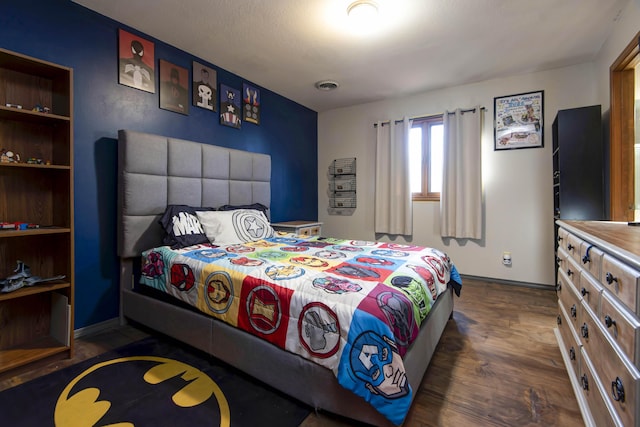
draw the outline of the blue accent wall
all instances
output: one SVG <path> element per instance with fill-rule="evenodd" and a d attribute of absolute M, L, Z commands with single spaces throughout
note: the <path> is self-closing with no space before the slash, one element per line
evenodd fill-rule
<path fill-rule="evenodd" d="M 1 0 L 0 5 L 0 46 L 6 49 L 73 68 L 74 82 L 75 288 L 75 329 L 84 327 L 117 317 L 119 308 L 118 260 L 116 252 L 117 130 L 130 129 L 268 154 L 272 155 L 272 218 L 273 222 L 297 219 L 317 219 L 318 208 L 317 133 L 317 113 L 303 106 L 188 53 L 67 0 Z M 163 59 L 190 70 L 194 60 L 217 70 L 217 82 L 241 90 L 243 81 L 252 84 L 261 90 L 261 125 L 243 123 L 240 130 L 220 125 L 218 114 L 191 105 L 187 116 L 159 108 L 158 81 L 158 59 Z M 118 31 L 119 27 L 155 42 L 156 93 L 152 94 L 118 84 Z M 242 56 L 242 46 L 229 46 L 236 51 Z M 12 264 L 16 260 L 1 260 Z"/>

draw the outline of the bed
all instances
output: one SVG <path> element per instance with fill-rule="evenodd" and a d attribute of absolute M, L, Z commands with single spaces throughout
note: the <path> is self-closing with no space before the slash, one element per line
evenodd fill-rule
<path fill-rule="evenodd" d="M 406 415 L 444 329 L 453 312 L 453 295 L 460 292 L 460 277 L 447 255 L 435 249 L 319 236 L 312 237 L 268 232 L 257 239 L 248 236 L 239 244 L 226 244 L 226 239 L 187 245 L 167 245 L 167 230 L 161 224 L 170 208 L 181 206 L 197 210 L 197 218 L 219 218 L 218 208 L 224 206 L 231 209 L 224 217 L 252 213 L 255 206 L 265 207 L 264 217 L 268 219 L 271 194 L 271 157 L 267 155 L 128 130 L 120 130 L 118 136 L 118 255 L 120 260 L 121 320 L 138 323 L 204 351 L 261 381 L 315 408 L 377 426 L 400 425 Z M 277 312 L 287 314 L 282 322 L 264 322 L 273 312 L 257 320 L 249 315 L 235 322 L 218 306 L 193 303 L 168 282 L 192 289 L 194 275 L 220 284 L 220 277 L 234 276 L 229 282 L 252 283 L 253 291 L 239 291 L 235 294 L 263 295 L 281 287 L 289 295 Z M 372 324 L 359 323 L 360 310 L 336 308 L 340 302 L 302 300 L 293 276 L 304 276 L 313 291 L 306 294 L 340 296 L 347 294 L 360 305 L 370 304 L 388 307 L 383 316 L 363 316 Z M 421 277 L 428 307 L 405 309 L 401 317 L 393 310 L 415 296 L 382 286 L 383 280 L 396 279 L 398 289 L 407 285 L 408 270 L 416 273 L 413 283 Z M 326 252 L 334 249 L 349 256 L 349 262 L 326 262 L 319 256 L 302 256 L 309 250 Z M 236 312 L 255 310 L 258 317 L 265 312 L 264 298 L 235 303 Z M 394 364 L 395 378 L 366 378 L 372 372 L 385 372 L 384 353 Z M 288 325 L 298 329 L 298 343 L 294 345 L 280 330 Z M 413 331 L 400 321 L 405 316 L 418 318 L 426 317 Z M 381 370 L 349 370 L 360 363 L 367 368 L 380 362 Z M 409 264 L 393 257 L 403 253 L 414 257 Z M 404 268 L 405 274 L 383 273 L 393 267 Z M 231 264 L 242 265 L 242 275 L 234 270 L 229 270 Z M 283 262 L 276 254 L 291 251 Z M 345 275 L 348 280 L 335 280 L 335 274 Z M 363 287 L 368 297 L 356 297 Z M 353 252 L 366 250 L 353 259 Z M 426 271 L 427 259 L 434 265 Z M 326 321 L 333 315 L 335 322 Z"/>

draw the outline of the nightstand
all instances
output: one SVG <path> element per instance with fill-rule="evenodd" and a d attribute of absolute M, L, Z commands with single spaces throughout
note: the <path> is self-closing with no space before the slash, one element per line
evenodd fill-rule
<path fill-rule="evenodd" d="M 321 235 L 321 231 L 322 223 L 320 222 L 307 221 L 301 220 L 295 221 L 289 221 L 285 222 L 273 223 L 270 225 L 277 231 L 281 231 L 286 232 L 293 233 L 306 236 L 317 236 Z"/>

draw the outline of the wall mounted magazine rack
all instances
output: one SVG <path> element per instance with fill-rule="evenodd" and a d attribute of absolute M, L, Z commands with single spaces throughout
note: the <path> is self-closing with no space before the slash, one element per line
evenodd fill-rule
<path fill-rule="evenodd" d="M 334 160 L 329 167 L 328 171 L 329 177 L 328 191 L 329 193 L 329 202 L 328 213 L 334 215 L 351 215 L 357 206 L 356 189 L 356 158 L 343 158 Z"/>

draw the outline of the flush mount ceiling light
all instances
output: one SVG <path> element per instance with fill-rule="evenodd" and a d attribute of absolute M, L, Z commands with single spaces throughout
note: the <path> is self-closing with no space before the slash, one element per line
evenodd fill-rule
<path fill-rule="evenodd" d="M 358 22 L 366 22 L 376 18 L 378 14 L 378 6 L 376 2 L 371 0 L 358 0 L 353 2 L 348 6 L 347 10 L 347 14 L 351 20 L 352 19 Z"/>
<path fill-rule="evenodd" d="M 336 89 L 339 85 L 337 82 L 329 80 L 322 80 L 324 81 L 319 81 L 315 83 L 315 87 L 320 90 L 324 91 L 328 91 Z"/>

